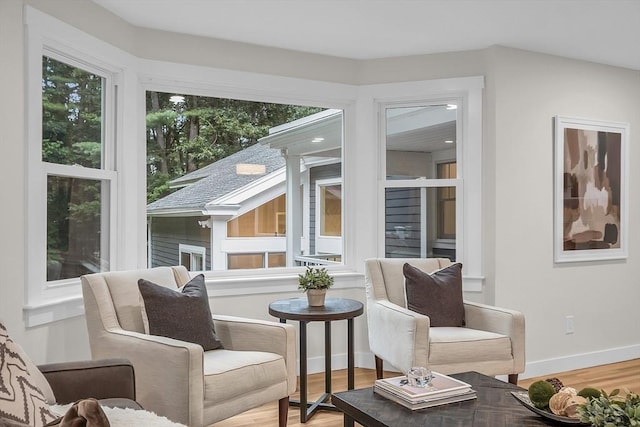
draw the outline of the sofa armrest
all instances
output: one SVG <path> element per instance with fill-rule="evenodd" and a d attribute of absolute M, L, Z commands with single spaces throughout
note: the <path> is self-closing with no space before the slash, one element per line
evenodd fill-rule
<path fill-rule="evenodd" d="M 123 398 L 135 400 L 135 377 L 133 365 L 127 359 L 104 359 L 104 360 L 55 363 L 38 366 L 52 388 L 58 404 L 64 404 L 91 397 L 98 399 Z"/>
<path fill-rule="evenodd" d="M 240 351 L 260 351 L 278 354 L 284 358 L 287 369 L 288 384 L 289 394 L 295 392 L 297 379 L 296 338 L 295 327 L 289 324 L 276 322 L 222 315 L 214 315 L 213 319 L 216 334 L 226 349 Z"/>
<path fill-rule="evenodd" d="M 403 372 L 407 372 L 411 366 L 428 366 L 430 320 L 429 317 L 412 311 L 385 300 L 373 301 L 369 300 L 367 304 L 367 313 L 369 344 L 371 351 L 376 355 Z"/>
<path fill-rule="evenodd" d="M 466 327 L 507 335 L 511 338 L 512 346 L 512 353 L 514 360 L 514 368 L 515 372 L 524 372 L 525 366 L 525 319 L 523 313 L 514 310 L 472 302 L 464 301 Z"/>

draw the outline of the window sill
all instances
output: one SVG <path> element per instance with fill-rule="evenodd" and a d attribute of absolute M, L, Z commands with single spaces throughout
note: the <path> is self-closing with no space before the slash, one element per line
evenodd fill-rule
<path fill-rule="evenodd" d="M 46 324 L 74 317 L 80 316 L 84 314 L 84 307 L 82 295 L 80 295 L 57 299 L 40 304 L 24 306 L 23 313 L 25 324 L 27 328 Z"/>
<path fill-rule="evenodd" d="M 279 275 L 249 277 L 245 276 L 206 278 L 207 289 L 210 297 L 268 294 L 284 294 L 298 291 L 297 274 L 285 273 Z M 33 327 L 84 315 L 84 308 L 83 299 L 81 293 L 80 294 L 46 302 L 41 304 L 26 305 L 23 310 L 26 327 Z M 335 280 L 334 289 L 345 289 L 362 288 L 364 284 L 364 277 L 361 273 L 347 271 L 333 273 Z M 465 276 L 463 280 L 463 292 L 480 293 L 483 289 L 484 278 Z"/>
<path fill-rule="evenodd" d="M 249 277 L 247 276 L 221 277 L 205 278 L 209 297 L 249 295 L 298 292 L 297 274 L 285 273 L 278 275 Z M 84 306 L 82 294 L 78 294 L 51 300 L 44 303 L 24 305 L 23 312 L 26 327 L 33 327 L 84 315 Z M 344 289 L 362 287 L 364 280 L 362 274 L 353 272 L 339 272 L 332 275 L 336 278 L 334 289 Z"/>

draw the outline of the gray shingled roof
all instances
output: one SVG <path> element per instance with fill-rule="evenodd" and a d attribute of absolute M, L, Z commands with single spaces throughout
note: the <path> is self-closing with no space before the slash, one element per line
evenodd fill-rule
<path fill-rule="evenodd" d="M 186 186 L 165 197 L 147 205 L 147 213 L 151 214 L 166 210 L 197 211 L 204 209 L 206 204 L 232 191 L 238 189 L 265 175 L 237 175 L 236 170 L 236 164 L 252 164 L 265 165 L 267 175 L 285 166 L 285 160 L 282 156 L 279 149 L 274 149 L 259 143 L 183 176 L 173 181 L 173 183 L 188 182 L 201 178 L 196 182 Z"/>

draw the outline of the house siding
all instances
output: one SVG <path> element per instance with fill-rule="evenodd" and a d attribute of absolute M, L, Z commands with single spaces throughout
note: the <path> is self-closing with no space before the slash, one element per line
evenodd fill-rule
<path fill-rule="evenodd" d="M 385 257 L 391 258 L 412 257 L 420 257 L 420 189 L 413 188 L 403 189 L 390 188 L 386 190 L 385 211 L 386 218 L 385 225 Z"/>
<path fill-rule="evenodd" d="M 153 217 L 151 224 L 151 261 L 152 267 L 180 265 L 179 252 L 179 245 L 182 244 L 204 247 L 206 250 L 206 257 L 205 262 L 207 271 L 211 269 L 211 263 L 210 259 L 211 247 L 209 242 L 211 229 L 199 227 L 198 220 L 205 220 L 208 218 L 202 217 L 173 217 L 169 218 Z"/>

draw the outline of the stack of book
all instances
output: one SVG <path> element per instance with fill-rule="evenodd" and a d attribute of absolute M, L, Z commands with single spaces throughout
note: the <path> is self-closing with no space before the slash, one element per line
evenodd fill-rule
<path fill-rule="evenodd" d="M 406 376 L 401 376 L 376 380 L 374 384 L 374 392 L 382 396 L 398 403 L 412 410 L 422 409 L 440 405 L 469 400 L 477 397 L 476 393 L 471 387 L 471 385 L 456 379 L 436 372 L 432 372 L 433 377 L 431 382 L 431 386 L 425 388 L 412 386 L 409 384 Z"/>

